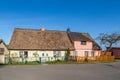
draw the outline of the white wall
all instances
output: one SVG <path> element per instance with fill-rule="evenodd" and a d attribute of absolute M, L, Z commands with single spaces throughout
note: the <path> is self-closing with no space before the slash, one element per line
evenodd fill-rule
<path fill-rule="evenodd" d="M 4 48 L 4 54 L 9 54 L 9 51 L 6 47 L 3 42 L 0 44 L 0 48 Z"/>
<path fill-rule="evenodd" d="M 37 50 L 34 50 L 34 51 L 30 50 L 28 51 L 28 57 L 30 62 L 31 60 L 34 61 L 33 57 L 34 58 L 34 55 L 32 54 L 37 53 L 40 56 L 38 57 L 39 60 L 39 57 L 41 57 L 42 61 L 48 61 L 48 59 L 50 60 L 55 60 L 54 55 L 53 55 L 53 51 L 37 51 Z M 16 53 L 17 55 L 16 57 L 20 57 L 19 52 L 20 52 L 20 50 L 10 50 L 10 54 L 15 54 Z M 60 51 L 61 52 L 61 56 L 57 58 L 57 59 L 63 60 L 64 56 L 65 56 L 66 51 Z M 42 55 L 44 53 L 44 56 Z M 23 54 L 25 54 L 23 53 Z M 30 59 L 32 59 L 30 60 Z M 26 51 L 26 50 L 25 50 Z M 12 57 L 12 56 L 11 56 Z M 48 58 L 49 57 L 49 58 Z"/>
<path fill-rule="evenodd" d="M 5 62 L 5 54 L 9 54 L 9 50 L 7 48 L 4 44 L 3 41 L 0 45 L 0 48 L 4 48 L 4 53 L 2 54 L 0 54 L 0 64 L 4 64 Z"/>
<path fill-rule="evenodd" d="M 53 51 L 32 51 L 28 51 L 28 57 L 34 57 L 33 53 L 37 53 L 36 52 L 39 54 L 39 57 L 49 57 L 53 57 Z M 19 55 L 19 51 L 20 51 L 22 50 L 17 51 L 19 50 L 10 50 L 10 54 L 17 53 L 18 54 L 17 57 L 21 56 Z M 61 56 L 64 56 L 66 51 L 61 51 Z M 44 56 L 42 56 L 42 53 L 44 53 Z M 25 49 L 25 51 L 26 51 L 26 50 Z M 47 55 L 48 53 L 48 56 Z"/>

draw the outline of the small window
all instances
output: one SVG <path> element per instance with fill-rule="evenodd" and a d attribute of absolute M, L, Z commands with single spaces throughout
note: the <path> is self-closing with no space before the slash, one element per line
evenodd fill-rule
<path fill-rule="evenodd" d="M 24 57 L 27 58 L 28 58 L 28 51 L 24 51 Z"/>
<path fill-rule="evenodd" d="M 25 53 L 23 51 L 19 51 L 19 54 L 20 58 L 23 57 L 23 53 Z"/>
<path fill-rule="evenodd" d="M 73 56 L 77 56 L 77 51 L 74 51 L 73 54 Z"/>
<path fill-rule="evenodd" d="M 94 57 L 94 51 L 92 51 L 91 54 L 92 57 Z"/>
<path fill-rule="evenodd" d="M 48 56 L 48 53 L 45 55 Z"/>
<path fill-rule="evenodd" d="M 84 55 L 87 57 L 88 55 L 88 51 L 85 51 Z"/>
<path fill-rule="evenodd" d="M 4 53 L 4 48 L 0 48 L 0 53 Z"/>
<path fill-rule="evenodd" d="M 44 53 L 42 53 L 42 56 L 44 56 Z"/>
<path fill-rule="evenodd" d="M 54 57 L 60 57 L 61 56 L 61 52 L 59 51 L 54 51 L 53 53 Z"/>
<path fill-rule="evenodd" d="M 86 41 L 81 41 L 81 45 L 86 45 Z"/>

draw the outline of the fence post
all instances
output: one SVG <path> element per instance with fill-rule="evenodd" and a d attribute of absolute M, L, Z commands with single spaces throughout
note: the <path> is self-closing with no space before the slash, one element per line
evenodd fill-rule
<path fill-rule="evenodd" d="M 39 57 L 39 64 L 41 64 L 41 57 Z"/>

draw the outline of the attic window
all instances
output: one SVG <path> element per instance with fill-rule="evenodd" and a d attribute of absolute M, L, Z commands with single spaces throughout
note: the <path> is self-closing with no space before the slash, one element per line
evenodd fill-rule
<path fill-rule="evenodd" d="M 4 48 L 0 48 L 0 53 L 4 53 Z"/>
<path fill-rule="evenodd" d="M 86 41 L 81 41 L 81 45 L 86 45 Z"/>

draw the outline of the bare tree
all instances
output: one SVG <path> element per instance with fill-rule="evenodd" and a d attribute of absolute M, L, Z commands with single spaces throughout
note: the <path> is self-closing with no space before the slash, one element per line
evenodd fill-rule
<path fill-rule="evenodd" d="M 107 49 L 108 51 L 112 48 L 113 44 L 115 44 L 119 42 L 120 42 L 120 34 L 116 32 L 115 32 L 110 34 L 106 33 L 100 33 L 100 34 L 97 38 L 100 42 L 100 44 L 105 45 L 106 48 L 109 48 Z"/>

